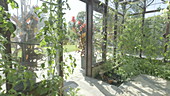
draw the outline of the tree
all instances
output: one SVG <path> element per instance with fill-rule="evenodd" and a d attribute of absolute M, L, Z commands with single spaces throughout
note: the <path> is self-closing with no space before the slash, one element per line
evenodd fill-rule
<path fill-rule="evenodd" d="M 71 21 L 69 21 L 69 28 L 71 29 L 77 34 L 78 38 L 76 39 L 79 39 L 79 47 L 81 50 L 81 55 L 84 56 L 85 54 L 85 43 L 86 31 L 85 27 L 86 29 L 85 18 L 86 20 L 85 16 L 87 16 L 84 14 L 87 14 L 83 11 L 82 11 L 78 13 L 75 20 L 75 17 L 73 16 Z"/>

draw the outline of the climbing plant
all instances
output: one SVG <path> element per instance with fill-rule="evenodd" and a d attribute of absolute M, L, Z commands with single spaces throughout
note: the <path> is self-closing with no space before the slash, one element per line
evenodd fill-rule
<path fill-rule="evenodd" d="M 10 4 L 12 8 L 16 8 L 18 7 L 17 3 L 13 0 L 5 1 L 7 0 L 1 0 L 0 3 L 0 26 L 1 24 L 0 28 L 1 44 L 1 62 L 0 60 L 1 65 L 2 66 L 0 66 L 2 70 L 1 71 L 2 74 L 5 75 L 3 78 L 1 76 L 1 88 L 4 83 L 5 83 L 6 87 L 6 92 L 9 93 L 10 93 L 11 89 L 14 86 L 11 83 L 10 79 L 10 75 L 13 73 L 15 73 L 13 69 L 12 71 L 14 61 L 13 63 L 12 60 L 13 62 L 11 55 L 11 47 L 10 42 L 11 42 L 10 38 L 13 33 L 14 35 L 15 28 L 14 24 L 10 21 L 10 14 L 8 12 L 8 4 Z"/>
<path fill-rule="evenodd" d="M 43 19 L 44 18 L 39 15 L 43 13 L 47 14 L 47 20 L 44 20 L 44 24 L 45 24 L 41 31 L 37 34 L 37 38 L 39 38 L 41 39 L 40 46 L 45 48 L 47 52 L 48 57 L 48 65 L 47 69 L 48 69 L 47 73 L 47 77 L 46 78 L 44 74 L 43 76 L 45 80 L 45 77 L 48 81 L 50 78 L 51 84 L 50 89 L 50 94 L 53 96 L 56 94 L 62 95 L 63 93 L 63 85 L 64 77 L 68 77 L 66 76 L 70 75 L 68 74 L 73 72 L 73 68 L 76 66 L 75 61 L 75 60 L 70 54 L 68 58 L 69 59 L 71 59 L 71 61 L 70 65 L 66 65 L 64 61 L 63 60 L 63 42 L 66 38 L 67 34 L 66 25 L 64 17 L 63 18 L 64 14 L 63 11 L 68 8 L 69 8 L 67 1 L 68 0 L 52 0 L 48 1 L 43 2 L 41 7 L 37 8 L 39 11 L 38 15 L 42 21 Z M 45 64 L 42 64 L 42 68 L 45 68 Z M 58 71 L 57 69 L 57 63 L 59 66 L 59 70 Z M 66 8 L 62 7 L 64 6 L 68 6 Z M 59 73 L 59 75 L 57 74 L 57 70 Z M 56 86 L 52 85 L 55 84 Z M 65 71 L 66 70 L 68 71 Z"/>
<path fill-rule="evenodd" d="M 119 34 L 118 39 L 118 48 L 121 52 L 120 57 L 118 58 L 120 63 L 124 65 L 120 67 L 114 72 L 121 74 L 124 79 L 125 79 L 141 74 L 147 74 L 160 77 L 167 79 L 169 79 L 169 73 L 170 71 L 168 67 L 169 67 L 169 63 L 167 62 L 165 63 L 166 59 L 167 61 L 169 57 L 169 52 L 167 49 L 169 49 L 169 30 L 167 33 L 167 31 L 169 27 L 169 19 L 168 17 L 169 9 L 168 7 L 164 9 L 163 13 L 160 15 L 155 16 L 145 17 L 145 22 L 143 26 L 142 20 L 143 18 L 139 16 L 127 16 L 125 21 L 123 25 L 125 27 L 124 28 L 121 34 Z M 142 59 L 140 59 L 138 55 L 141 51 L 139 50 L 142 50 Z M 142 44 L 141 42 L 142 39 Z M 166 47 L 166 51 L 165 50 Z"/>
<path fill-rule="evenodd" d="M 2 68 L 2 72 L 5 73 L 5 78 L 1 76 L 0 77 L 0 83 L 1 87 L 5 83 L 6 83 L 8 87 L 6 91 L 8 92 L 5 92 L 4 88 L 1 88 L 1 94 L 5 94 L 9 96 L 19 96 L 17 95 L 26 96 L 54 96 L 58 95 L 62 96 L 63 94 L 64 89 L 63 82 L 73 70 L 76 65 L 75 63 L 75 59 L 70 55 L 66 58 L 70 59 L 70 65 L 66 65 L 63 59 L 63 42 L 65 38 L 65 34 L 67 34 L 66 27 L 63 10 L 67 9 L 69 7 L 67 3 L 67 0 L 51 0 L 49 1 L 47 0 L 43 2 L 41 7 L 37 7 L 35 11 L 37 12 L 39 10 L 38 14 L 39 18 L 43 21 L 45 25 L 42 28 L 42 29 L 37 35 L 38 40 L 40 40 L 40 46 L 44 48 L 47 54 L 48 58 L 48 67 L 46 63 L 47 62 L 43 62 L 40 67 L 41 70 L 48 71 L 43 73 L 42 78 L 43 76 L 43 80 L 39 82 L 35 82 L 35 78 L 38 78 L 37 74 L 32 71 L 33 70 L 28 70 L 27 66 L 23 66 L 18 62 L 18 58 L 11 56 L 11 53 L 7 54 L 3 51 L 7 49 L 3 46 L 7 43 L 9 44 L 12 42 L 2 34 L 0 34 L 1 42 L 0 46 L 0 50 L 2 58 L 0 60 L 0 64 L 1 64 L 0 68 Z M 1 28 L 3 32 L 11 32 L 12 35 L 14 30 L 14 26 L 10 21 L 10 14 L 5 10 L 4 6 L 0 6 L 0 30 Z M 4 2 L 8 5 L 9 4 L 14 8 L 18 8 L 18 7 L 17 3 L 13 0 L 8 0 L 8 2 Z M 40 15 L 43 13 L 47 14 L 47 20 L 42 20 L 45 18 Z M 67 5 L 67 7 L 66 8 L 62 7 L 64 6 Z M 58 71 L 57 65 L 59 65 L 59 69 Z M 58 72 L 59 70 L 59 74 L 57 74 Z"/>

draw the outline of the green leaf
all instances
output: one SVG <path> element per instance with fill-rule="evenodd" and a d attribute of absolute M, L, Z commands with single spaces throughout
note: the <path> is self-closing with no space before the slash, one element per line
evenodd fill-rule
<path fill-rule="evenodd" d="M 45 63 L 43 63 L 42 65 L 41 63 L 41 68 L 43 68 L 44 70 L 45 66 Z"/>
<path fill-rule="evenodd" d="M 44 46 L 47 45 L 46 41 L 44 39 L 40 42 L 40 46 Z"/>

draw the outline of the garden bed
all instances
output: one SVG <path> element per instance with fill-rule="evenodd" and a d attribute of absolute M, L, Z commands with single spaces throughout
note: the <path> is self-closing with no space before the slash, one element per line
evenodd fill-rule
<path fill-rule="evenodd" d="M 131 77 L 137 76 L 141 74 L 146 74 L 148 75 L 160 77 L 165 79 L 170 80 L 170 63 L 166 62 L 161 61 L 163 60 L 150 59 L 146 58 L 142 58 L 131 56 L 127 56 L 123 57 L 123 61 L 124 60 L 121 64 L 111 68 L 112 64 L 107 64 L 107 67 L 109 68 L 104 68 L 100 67 L 100 72 L 97 73 L 99 74 L 95 76 L 96 78 L 108 83 L 111 84 L 118 86 L 124 82 L 130 80 Z M 103 66 L 106 66 L 106 64 L 103 64 Z"/>
<path fill-rule="evenodd" d="M 123 83 L 121 79 L 121 75 L 114 73 L 114 71 L 113 70 L 106 72 L 95 77 L 98 79 L 110 84 L 117 86 L 119 86 Z"/>
<path fill-rule="evenodd" d="M 118 69 L 117 68 L 121 66 L 121 64 L 114 67 L 111 67 L 107 69 L 108 68 L 104 68 L 105 64 L 101 64 L 93 68 L 93 72 L 94 72 L 97 74 L 93 76 L 96 77 L 94 78 L 101 80 L 105 82 L 113 85 L 118 86 L 123 83 L 121 77 L 122 76 L 118 74 L 113 71 Z"/>

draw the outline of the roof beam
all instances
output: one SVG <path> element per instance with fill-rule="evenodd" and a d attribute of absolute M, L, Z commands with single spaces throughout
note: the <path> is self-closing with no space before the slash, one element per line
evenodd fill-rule
<path fill-rule="evenodd" d="M 105 5 L 106 7 L 107 5 L 98 0 L 94 0 L 94 4 L 93 9 L 98 12 L 103 14 L 104 12 Z M 116 12 L 116 10 L 108 6 L 108 9 L 109 7 L 112 11 Z M 79 0 L 86 3 L 87 3 L 87 0 Z M 122 16 L 124 15 L 119 12 L 118 13 L 118 14 Z"/>
<path fill-rule="evenodd" d="M 130 3 L 134 3 L 142 0 L 119 0 L 120 2 L 119 3 L 127 4 Z"/>
<path fill-rule="evenodd" d="M 149 13 L 158 12 L 164 9 L 158 9 L 156 10 L 147 11 L 144 13 Z M 132 13 L 134 14 L 130 14 L 129 16 L 138 15 L 143 13 Z"/>

